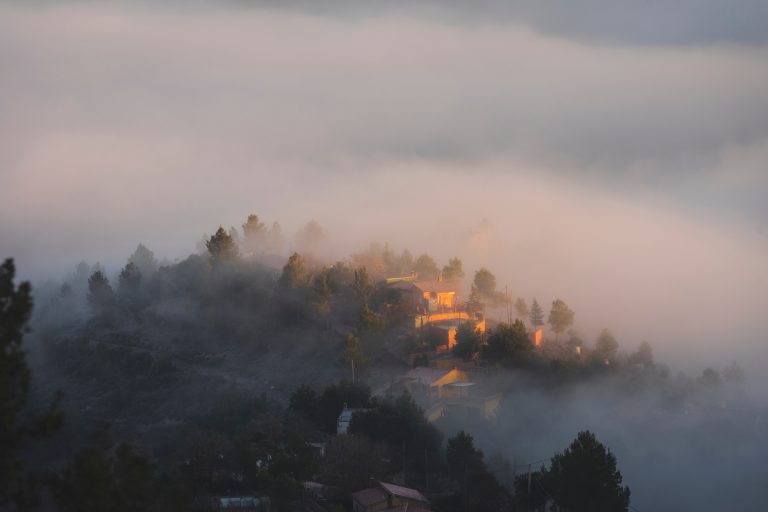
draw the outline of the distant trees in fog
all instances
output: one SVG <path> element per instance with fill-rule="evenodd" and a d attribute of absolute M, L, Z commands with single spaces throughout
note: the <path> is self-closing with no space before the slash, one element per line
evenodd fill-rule
<path fill-rule="evenodd" d="M 112 305 L 114 294 L 113 290 L 106 276 L 103 271 L 99 269 L 94 272 L 88 279 L 88 287 L 89 291 L 88 296 L 88 301 L 95 310 L 102 311 Z"/>
<path fill-rule="evenodd" d="M 598 336 L 595 346 L 595 353 L 600 357 L 608 361 L 612 360 L 615 358 L 619 345 L 611 331 L 605 327 Z"/>
<path fill-rule="evenodd" d="M 413 269 L 418 275 L 420 279 L 430 280 L 435 279 L 440 275 L 440 271 L 434 259 L 428 254 L 424 253 L 418 257 L 414 263 Z"/>
<path fill-rule="evenodd" d="M 529 315 L 529 309 L 524 297 L 520 297 L 515 300 L 514 306 L 518 319 L 524 322 L 528 321 Z"/>
<path fill-rule="evenodd" d="M 567 306 L 565 302 L 560 299 L 556 299 L 553 303 L 548 317 L 548 321 L 552 329 L 556 335 L 555 341 L 557 342 L 560 334 L 573 325 L 575 313 Z"/>
<path fill-rule="evenodd" d="M 465 275 L 463 271 L 461 259 L 454 257 L 450 258 L 448 264 L 443 267 L 442 273 L 442 277 L 447 281 L 458 281 L 462 279 Z"/>

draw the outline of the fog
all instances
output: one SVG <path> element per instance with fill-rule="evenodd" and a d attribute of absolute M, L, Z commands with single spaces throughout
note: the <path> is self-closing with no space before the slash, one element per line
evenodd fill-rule
<path fill-rule="evenodd" d="M 428 251 L 441 265 L 454 255 L 463 259 L 466 273 L 487 266 L 514 297 L 537 298 L 543 306 L 560 297 L 576 312 L 576 329 L 591 343 L 603 327 L 611 328 L 626 351 L 649 340 L 658 360 L 691 373 L 737 361 L 746 368 L 748 393 L 755 404 L 765 404 L 768 367 L 765 318 L 768 283 L 768 60 L 762 3 L 745 1 L 724 11 L 716 2 L 677 2 L 669 9 L 590 1 L 598 15 L 589 18 L 553 2 L 482 3 L 482 8 L 426 3 L 389 5 L 330 3 L 323 9 L 300 2 L 200 2 L 187 9 L 176 3 L 0 3 L 0 257 L 16 257 L 21 276 L 39 284 L 69 274 L 80 260 L 101 263 L 113 277 L 140 241 L 169 263 L 195 252 L 204 234 L 241 224 L 252 211 L 268 222 L 279 221 L 289 240 L 284 254 L 297 247 L 292 236 L 309 220 L 319 221 L 327 237 L 317 256 L 332 263 L 376 242 L 417 255 Z M 541 445 L 545 457 L 593 420 L 575 416 Z M 631 450 L 613 428 L 606 436 L 620 457 Z M 628 484 L 643 467 L 629 454 Z"/>
<path fill-rule="evenodd" d="M 461 24 L 396 10 L 353 18 L 301 11 L 224 6 L 181 9 L 81 4 L 17 6 L 0 6 L 2 87 L 0 235 L 4 253 L 17 257 L 23 275 L 59 275 L 86 257 L 115 271 L 139 240 L 170 260 L 183 256 L 219 224 L 238 225 L 251 210 L 282 223 L 288 232 L 315 218 L 330 233 L 339 257 L 374 240 L 444 258 L 455 254 L 494 269 L 516 294 L 548 300 L 558 295 L 576 305 L 580 325 L 591 331 L 608 324 L 630 339 L 650 338 L 663 347 L 685 344 L 685 354 L 764 347 L 760 324 L 766 281 L 765 193 L 768 122 L 766 47 L 711 43 L 677 46 L 594 43 L 540 32 L 525 23 Z M 492 226 L 480 247 L 467 245 L 468 237 L 485 220 Z"/>

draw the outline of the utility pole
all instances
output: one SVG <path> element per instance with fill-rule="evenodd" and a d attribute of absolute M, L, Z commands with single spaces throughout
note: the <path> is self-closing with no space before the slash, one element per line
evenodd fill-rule
<path fill-rule="evenodd" d="M 354 358 L 351 359 L 352 378 L 352 383 L 354 386 L 355 382 L 355 371 Z"/>
<path fill-rule="evenodd" d="M 507 324 L 511 324 L 510 302 L 510 298 L 508 289 L 508 285 L 505 285 L 505 291 L 507 319 Z"/>
<path fill-rule="evenodd" d="M 424 450 L 425 460 L 425 486 L 427 493 L 429 490 L 429 482 L 428 461 L 428 454 L 427 449 Z"/>
<path fill-rule="evenodd" d="M 468 475 L 467 468 L 465 465 L 464 472 L 464 512 L 468 512 Z"/>
<path fill-rule="evenodd" d="M 532 483 L 531 469 L 532 465 L 530 464 L 528 464 L 528 475 L 527 490 L 529 498 L 530 498 L 531 490 L 531 481 Z"/>
<path fill-rule="evenodd" d="M 403 441 L 402 450 L 402 460 L 403 480 L 403 484 L 405 487 L 406 483 L 406 446 L 405 441 Z"/>

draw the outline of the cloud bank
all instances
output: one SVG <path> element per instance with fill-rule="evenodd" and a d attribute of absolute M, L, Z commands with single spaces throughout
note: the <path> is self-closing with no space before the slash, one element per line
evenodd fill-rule
<path fill-rule="evenodd" d="M 376 239 L 445 258 L 459 254 L 471 269 L 487 264 L 519 294 L 545 301 L 561 296 L 577 309 L 579 324 L 589 335 L 607 324 L 633 344 L 643 337 L 679 353 L 696 346 L 703 361 L 726 344 L 740 357 L 765 350 L 762 320 L 766 286 L 768 161 L 768 47 L 755 25 L 764 6 L 748 1 L 725 22 L 719 4 L 708 2 L 689 20 L 690 4 L 678 1 L 666 12 L 599 3 L 578 12 L 557 2 L 489 3 L 475 15 L 460 4 L 376 7 L 333 4 L 321 11 L 306 4 L 199 4 L 183 11 L 177 4 L 0 4 L 0 243 L 3 255 L 15 256 L 26 276 L 57 275 L 83 258 L 102 261 L 113 272 L 140 240 L 168 259 L 192 252 L 201 235 L 221 225 L 238 225 L 251 210 L 292 230 L 313 217 L 331 233 L 339 257 Z"/>

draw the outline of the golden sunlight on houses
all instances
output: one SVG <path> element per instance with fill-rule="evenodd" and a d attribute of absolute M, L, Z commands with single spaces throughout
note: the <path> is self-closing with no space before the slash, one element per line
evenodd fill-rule
<path fill-rule="evenodd" d="M 406 389 L 413 395 L 421 395 L 431 397 L 441 398 L 455 393 L 455 389 L 445 387 L 449 384 L 468 381 L 467 373 L 461 370 L 455 368 L 448 370 L 442 370 L 437 368 L 417 367 L 409 371 L 403 378 Z"/>
<path fill-rule="evenodd" d="M 455 333 L 460 322 L 470 320 L 474 321 L 481 332 L 485 332 L 485 322 L 480 314 L 468 312 L 461 301 L 459 291 L 459 283 L 454 281 L 436 280 L 417 280 L 418 275 L 414 274 L 409 276 L 390 278 L 386 280 L 388 287 L 400 294 L 401 303 L 411 310 L 414 320 L 414 327 L 419 328 L 430 326 L 435 326 L 446 331 L 446 345 L 449 350 L 455 345 Z"/>
<path fill-rule="evenodd" d="M 542 328 L 538 328 L 533 332 L 532 336 L 533 340 L 532 340 L 535 347 L 540 347 L 542 346 L 543 338 Z"/>
<path fill-rule="evenodd" d="M 431 422 L 437 421 L 447 413 L 472 414 L 477 414 L 489 420 L 495 419 L 503 395 L 498 393 L 480 396 L 474 391 L 475 383 L 469 381 L 469 376 L 467 372 L 456 368 L 444 369 L 425 367 L 418 367 L 412 369 L 400 379 L 401 384 L 425 409 L 425 417 Z"/>

